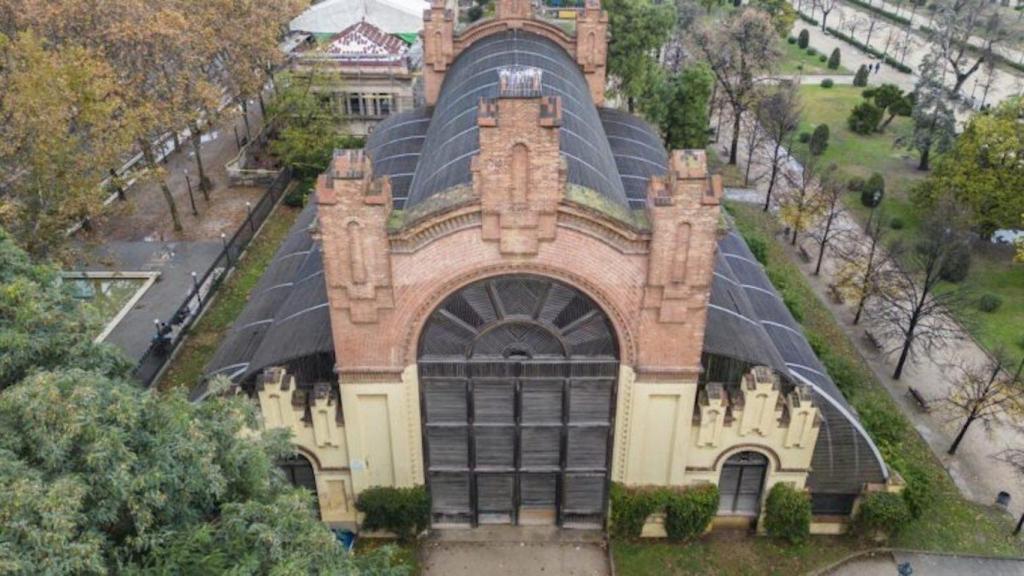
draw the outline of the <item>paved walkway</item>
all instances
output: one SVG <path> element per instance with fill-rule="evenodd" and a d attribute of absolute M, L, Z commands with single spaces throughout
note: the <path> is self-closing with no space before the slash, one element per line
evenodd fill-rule
<path fill-rule="evenodd" d="M 833 282 L 838 262 L 827 250 L 820 276 L 812 276 L 813 263 L 800 266 L 821 301 L 830 309 L 880 381 L 931 448 L 964 495 L 971 500 L 984 505 L 991 505 L 1000 491 L 1008 491 L 1012 498 L 1009 509 L 1015 518 L 1024 512 L 1024 480 L 1013 467 L 997 459 L 999 453 L 1011 446 L 1018 447 L 1024 445 L 1024 433 L 1005 419 L 994 423 L 988 432 L 981 423 L 975 423 L 965 437 L 956 455 L 951 457 L 946 454 L 962 419 L 943 410 L 941 399 L 946 397 L 957 372 L 948 366 L 963 361 L 981 364 L 987 357 L 986 352 L 965 334 L 963 339 L 935 348 L 929 356 L 919 351 L 909 362 L 900 381 L 891 379 L 895 358 L 887 357 L 871 347 L 864 337 L 864 326 L 851 325 L 854 310 L 852 304 L 836 304 L 827 296 L 829 284 Z M 859 223 L 849 214 L 843 214 L 837 224 L 847 234 L 842 241 L 847 245 L 866 244 L 864 233 Z M 920 391 L 925 398 L 931 400 L 936 409 L 925 414 L 909 397 L 907 388 L 911 386 Z M 767 179 L 762 178 L 753 185 L 761 194 L 744 193 L 744 197 L 763 205 Z M 766 144 L 755 157 L 752 175 L 763 173 L 768 150 Z M 817 243 L 806 235 L 797 243 L 812 254 L 817 254 Z M 731 122 L 725 121 L 718 145 L 720 149 L 730 141 Z M 800 164 L 791 159 L 787 170 L 800 170 Z M 885 349 L 897 347 L 898 342 L 883 342 Z M 791 256 L 799 262 L 796 251 L 792 249 Z M 874 305 L 869 304 L 866 309 L 869 316 Z"/>
<path fill-rule="evenodd" d="M 899 552 L 887 552 L 880 554 L 858 558 L 844 564 L 831 571 L 824 573 L 830 576 L 878 576 L 899 574 L 898 569 L 901 564 L 909 564 L 915 576 L 967 576 L 971 575 L 1000 576 L 1024 576 L 1024 560 L 1016 559 L 984 558 L 979 557 Z"/>
<path fill-rule="evenodd" d="M 567 530 L 550 527 L 523 527 L 496 526 L 471 529 L 434 530 L 422 547 L 422 576 L 605 576 L 610 574 L 607 552 L 602 532 Z"/>
<path fill-rule="evenodd" d="M 929 52 L 929 44 L 919 31 L 907 32 L 906 28 L 879 16 L 871 16 L 868 11 L 848 4 L 839 3 L 828 16 L 827 26 L 853 36 L 863 43 L 867 38 L 869 16 L 875 18 L 875 25 L 870 38 L 870 45 L 880 51 L 885 51 L 888 43 L 888 53 L 898 60 L 903 56 L 903 43 L 907 46 L 903 63 L 914 70 L 914 74 L 905 74 L 883 63 L 877 79 L 872 74 L 872 83 L 892 82 L 904 89 L 912 89 L 917 79 L 916 73 L 920 65 Z M 1020 94 L 1024 86 L 1024 79 L 1019 75 L 1004 69 L 993 71 L 990 89 L 985 95 L 985 85 L 988 81 L 988 73 L 983 67 L 970 78 L 960 90 L 965 97 L 973 97 L 979 107 L 984 96 L 985 103 L 996 103 Z M 798 19 L 794 27 L 794 34 L 805 28 L 810 32 L 810 46 L 822 53 L 830 53 L 836 46 L 841 49 L 843 65 L 853 71 L 863 63 L 878 61 L 854 46 L 823 31 L 820 26 L 815 26 Z M 927 24 L 927 16 L 915 17 L 915 25 Z M 810 2 L 804 0 L 804 12 L 810 14 Z M 820 21 L 821 11 L 814 11 L 813 17 Z M 955 84 L 951 78 L 947 78 L 946 84 L 951 87 Z M 794 7 L 799 4 L 799 0 L 793 0 Z M 851 35 L 851 25 L 855 29 Z"/>

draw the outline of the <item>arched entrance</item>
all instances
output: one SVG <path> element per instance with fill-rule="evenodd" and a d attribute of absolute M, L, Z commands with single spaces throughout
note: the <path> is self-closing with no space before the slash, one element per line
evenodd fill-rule
<path fill-rule="evenodd" d="M 278 466 L 284 474 L 287 481 L 294 486 L 303 488 L 311 492 L 316 512 L 319 517 L 319 504 L 318 491 L 316 485 L 316 478 L 313 466 L 307 457 L 301 454 L 297 453 L 289 457 L 278 461 Z"/>
<path fill-rule="evenodd" d="M 472 284 L 451 295 L 430 315 L 419 341 L 419 368 L 425 463 L 434 525 L 494 523 L 531 524 L 552 523 L 564 526 L 601 527 L 606 509 L 619 352 L 612 324 L 602 310 L 585 294 L 563 283 L 538 276 L 518 275 L 487 279 Z"/>
<path fill-rule="evenodd" d="M 759 515 L 762 496 L 768 464 L 768 458 L 761 454 L 751 451 L 744 451 L 731 456 L 724 462 L 719 482 L 720 500 L 718 514 L 732 516 L 750 516 L 755 517 Z"/>

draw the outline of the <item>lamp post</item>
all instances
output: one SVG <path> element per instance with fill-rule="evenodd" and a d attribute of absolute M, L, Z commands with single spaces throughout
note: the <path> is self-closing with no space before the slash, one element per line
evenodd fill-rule
<path fill-rule="evenodd" d="M 193 191 L 191 183 L 188 172 L 188 169 L 184 169 L 184 173 L 187 185 L 188 194 L 193 215 L 198 217 L 198 213 L 194 198 Z"/>

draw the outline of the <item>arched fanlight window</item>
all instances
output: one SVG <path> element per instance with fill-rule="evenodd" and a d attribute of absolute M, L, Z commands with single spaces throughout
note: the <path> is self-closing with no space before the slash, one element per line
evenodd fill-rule
<path fill-rule="evenodd" d="M 319 502 L 314 468 L 308 458 L 297 453 L 292 456 L 278 462 L 278 466 L 283 472 L 287 481 L 297 487 L 304 488 L 312 493 L 314 505 L 319 518 Z"/>

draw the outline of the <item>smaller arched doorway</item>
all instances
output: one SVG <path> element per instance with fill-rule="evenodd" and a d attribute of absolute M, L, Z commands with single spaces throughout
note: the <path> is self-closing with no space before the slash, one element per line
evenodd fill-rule
<path fill-rule="evenodd" d="M 284 474 L 286 480 L 294 486 L 306 489 L 310 492 L 313 498 L 314 508 L 317 515 L 319 518 L 319 503 L 315 472 L 312 463 L 306 457 L 301 454 L 295 454 L 288 458 L 280 460 L 277 464 Z"/>
<path fill-rule="evenodd" d="M 768 458 L 761 454 L 751 451 L 743 451 L 730 456 L 723 465 L 719 482 L 720 500 L 718 514 L 725 516 L 758 516 L 768 467 Z"/>

